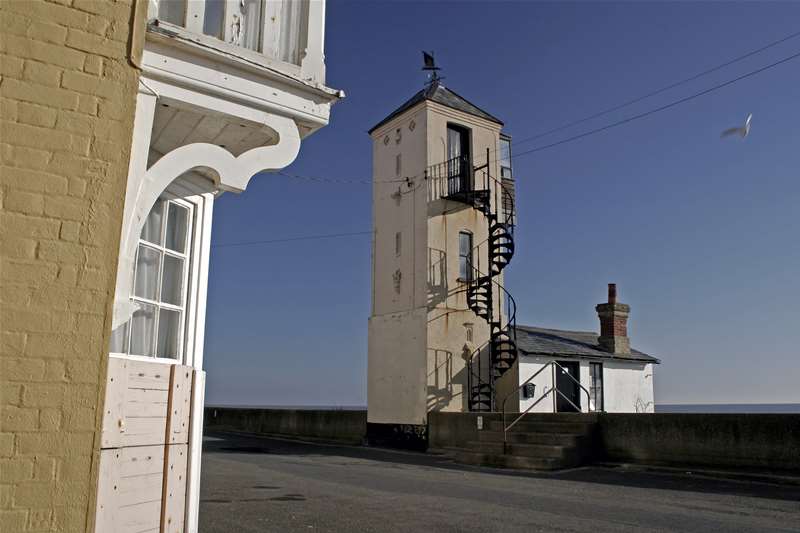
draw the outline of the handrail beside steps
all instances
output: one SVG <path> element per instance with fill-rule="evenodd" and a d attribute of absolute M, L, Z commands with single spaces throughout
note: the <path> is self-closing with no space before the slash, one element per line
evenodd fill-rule
<path fill-rule="evenodd" d="M 505 396 L 502 402 L 502 413 L 503 431 L 504 453 L 507 449 L 507 437 L 508 431 L 514 427 L 527 414 L 539 403 L 552 393 L 559 395 L 571 405 L 577 412 L 581 412 L 580 408 L 558 389 L 556 379 L 556 367 L 566 374 L 587 396 L 587 409 L 591 412 L 596 412 L 596 408 L 592 407 L 591 396 L 588 390 L 560 364 L 555 361 L 551 361 L 543 366 L 536 372 L 522 383 L 519 387 Z M 531 404 L 508 425 L 506 425 L 506 402 L 528 384 L 548 367 L 552 369 L 552 384 L 550 388 L 545 390 L 541 397 Z"/>

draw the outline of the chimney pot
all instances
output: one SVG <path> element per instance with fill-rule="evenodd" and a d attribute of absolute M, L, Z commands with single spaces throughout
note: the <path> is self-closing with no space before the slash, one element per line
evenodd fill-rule
<path fill-rule="evenodd" d="M 616 284 L 614 283 L 609 283 L 608 286 L 608 303 L 613 304 L 617 303 L 617 291 Z"/>

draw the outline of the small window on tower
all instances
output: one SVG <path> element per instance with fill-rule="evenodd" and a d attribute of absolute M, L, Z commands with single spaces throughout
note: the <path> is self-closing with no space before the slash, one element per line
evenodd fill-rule
<path fill-rule="evenodd" d="M 397 154 L 399 155 L 396 155 L 396 173 L 397 177 L 401 177 L 402 167 L 402 163 L 401 154 Z"/>
<path fill-rule="evenodd" d="M 512 179 L 513 176 L 511 162 L 511 142 L 510 138 L 500 137 L 500 155 L 499 159 L 501 170 L 501 179 Z"/>
<path fill-rule="evenodd" d="M 473 272 L 472 261 L 472 248 L 473 238 L 472 233 L 466 232 L 459 232 L 459 280 L 464 281 L 471 281 Z"/>
<path fill-rule="evenodd" d="M 402 251 L 402 235 L 401 231 L 396 233 L 395 242 L 395 246 L 396 256 L 400 256 Z"/>

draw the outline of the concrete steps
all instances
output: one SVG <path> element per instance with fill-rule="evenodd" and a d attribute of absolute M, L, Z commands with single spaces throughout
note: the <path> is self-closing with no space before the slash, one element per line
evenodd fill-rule
<path fill-rule="evenodd" d="M 504 443 L 503 423 L 499 421 L 491 421 L 484 430 L 478 431 L 478 439 L 465 442 L 461 446 L 445 450 L 457 461 L 470 464 L 506 468 L 545 470 L 554 470 L 579 466 L 591 457 L 597 420 L 595 414 L 528 414 L 508 432 L 507 443 Z M 508 423 L 514 419 L 509 417 Z"/>

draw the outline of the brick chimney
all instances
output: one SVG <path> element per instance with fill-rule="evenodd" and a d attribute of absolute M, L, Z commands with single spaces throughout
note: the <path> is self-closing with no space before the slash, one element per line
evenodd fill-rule
<path fill-rule="evenodd" d="M 608 352 L 621 355 L 630 355 L 630 343 L 627 334 L 627 322 L 630 310 L 630 306 L 625 304 L 617 303 L 617 297 L 616 284 L 608 284 L 608 302 L 596 305 L 596 310 L 598 314 L 601 328 L 600 331 L 599 343 L 602 349 Z"/>

